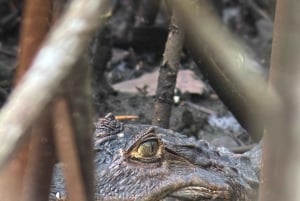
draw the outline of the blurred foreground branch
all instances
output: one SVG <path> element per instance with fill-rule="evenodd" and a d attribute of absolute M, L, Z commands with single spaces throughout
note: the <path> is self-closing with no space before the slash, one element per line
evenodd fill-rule
<path fill-rule="evenodd" d="M 300 49 L 300 42 L 299 38 L 300 30 L 300 15 L 299 11 L 300 5 L 300 1 L 288 0 L 284 1 L 277 1 L 275 19 L 275 23 L 271 61 L 270 78 L 270 88 L 276 91 L 279 95 L 282 102 L 282 107 L 277 108 L 278 113 L 270 118 L 266 128 L 266 132 L 264 137 L 261 182 L 259 196 L 259 201 L 296 201 L 300 200 L 300 158 L 299 160 L 300 146 L 300 93 L 299 87 L 300 83 L 300 59 L 299 55 Z"/>
<path fill-rule="evenodd" d="M 49 111 L 44 111 L 30 132 L 34 133 L 38 137 L 32 138 L 22 145 L 22 147 L 13 159 L 6 166 L 0 173 L 0 194 L 2 200 L 18 201 L 22 198 L 23 201 L 33 201 L 33 197 L 38 200 L 45 200 L 44 194 L 47 197 L 52 174 L 52 167 L 54 163 L 53 142 L 51 135 L 51 125 L 48 120 L 50 115 Z M 27 0 L 25 6 L 25 11 L 23 15 L 22 22 L 20 45 L 20 50 L 18 58 L 18 67 L 17 67 L 14 79 L 14 84 L 18 85 L 21 79 L 29 68 L 33 60 L 35 55 L 38 51 L 49 30 L 51 15 L 51 0 Z M 22 110 L 16 114 L 23 116 Z M 46 189 L 42 187 L 46 185 Z"/>
<path fill-rule="evenodd" d="M 257 141 L 261 138 L 266 116 L 276 101 L 275 95 L 270 92 L 272 98 L 266 93 L 267 85 L 264 73 L 260 65 L 240 42 L 223 26 L 218 18 L 213 14 L 212 9 L 205 0 L 197 1 L 185 1 L 175 0 L 172 1 L 181 14 L 181 24 L 184 28 L 187 47 L 191 54 L 194 60 L 198 65 L 203 73 L 208 78 L 210 83 L 225 104 L 230 110 L 245 129 L 249 132 L 253 139 Z"/>
<path fill-rule="evenodd" d="M 109 1 L 105 0 L 99 1 L 90 1 L 74 0 L 60 22 L 52 28 L 54 28 L 36 57 L 30 69 L 12 93 L 9 100 L 2 110 L 0 116 L 0 142 L 2 143 L 0 147 L 0 167 L 2 168 L 5 163 L 12 155 L 27 136 L 25 133 L 36 119 L 38 118 L 41 112 L 57 92 L 60 86 L 67 76 L 74 68 L 79 67 L 74 65 L 79 60 L 80 56 L 86 49 L 91 35 L 104 20 L 103 19 L 109 14 L 106 10 Z M 17 115 L 22 112 L 23 116 Z"/>

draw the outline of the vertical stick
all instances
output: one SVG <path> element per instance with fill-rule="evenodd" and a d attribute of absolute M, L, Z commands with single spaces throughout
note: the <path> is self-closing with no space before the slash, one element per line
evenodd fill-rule
<path fill-rule="evenodd" d="M 43 113 L 32 129 L 32 134 L 30 140 L 30 153 L 24 181 L 23 189 L 22 193 L 21 200 L 26 201 L 48 201 L 50 186 L 52 175 L 53 166 L 56 161 L 55 153 L 54 148 L 52 119 L 52 111 L 49 109 L 53 107 L 48 107 Z"/>
<path fill-rule="evenodd" d="M 75 146 L 76 146 L 78 153 L 80 175 L 82 178 L 83 187 L 87 197 L 85 198 L 89 201 L 94 201 L 94 167 L 93 158 L 94 156 L 92 139 L 94 130 L 92 117 L 93 110 L 92 112 L 91 96 L 90 75 L 87 58 L 85 56 L 81 56 L 80 60 L 77 63 L 78 68 L 69 76 L 67 81 L 65 85 L 64 95 L 66 100 L 68 101 L 68 105 L 71 111 L 70 114 L 74 131 Z"/>
<path fill-rule="evenodd" d="M 25 0 L 25 12 L 23 17 L 22 24 L 20 43 L 19 65 L 16 71 L 14 81 L 16 84 L 25 73 L 31 64 L 33 59 L 39 48 L 43 40 L 49 29 L 51 12 L 51 0 Z"/>
<path fill-rule="evenodd" d="M 68 199 L 74 201 L 87 201 L 85 189 L 83 183 L 82 176 L 80 168 L 81 167 L 80 162 L 78 155 L 78 152 L 75 140 L 75 135 L 70 114 L 70 110 L 68 109 L 68 105 L 66 101 L 62 97 L 56 101 L 54 108 L 54 116 L 53 121 L 54 119 L 55 140 L 57 148 L 57 151 L 59 159 L 63 164 L 63 172 L 66 179 L 66 185 L 68 193 Z"/>
<path fill-rule="evenodd" d="M 170 119 L 172 106 L 173 102 L 173 98 L 177 75 L 178 69 L 180 65 L 180 58 L 182 50 L 184 37 L 183 38 L 183 33 L 177 23 L 177 17 L 176 12 L 173 12 L 173 15 L 169 33 L 165 48 L 163 61 L 160 67 L 160 71 L 159 75 L 154 108 L 154 116 L 152 122 L 153 125 L 159 126 L 164 128 L 168 128 Z"/>
<path fill-rule="evenodd" d="M 299 157 L 300 149 L 300 135 L 299 137 L 300 128 L 299 124 L 300 118 L 300 93 L 299 89 L 300 71 L 300 60 L 299 56 L 300 48 L 300 42 L 299 38 L 300 30 L 300 14 L 298 10 L 300 6 L 300 1 L 288 0 L 284 1 L 277 1 L 275 17 L 275 24 L 274 28 L 272 53 L 271 57 L 270 80 L 270 88 L 277 92 L 281 102 L 281 107 L 277 108 L 277 113 L 273 115 L 267 125 L 267 129 L 264 137 L 263 158 L 260 190 L 259 193 L 259 201 L 292 201 L 300 199 L 300 161 Z"/>

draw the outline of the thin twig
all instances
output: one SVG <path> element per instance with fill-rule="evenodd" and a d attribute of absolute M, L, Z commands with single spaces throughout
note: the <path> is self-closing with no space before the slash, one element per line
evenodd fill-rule
<path fill-rule="evenodd" d="M 4 54 L 4 55 L 12 57 L 16 57 L 16 52 L 5 49 L 2 48 L 4 47 L 0 47 L 0 54 Z"/>
<path fill-rule="evenodd" d="M 260 16 L 270 23 L 273 24 L 273 22 L 270 16 L 262 9 L 252 0 L 246 0 L 246 2 L 254 11 L 255 12 Z"/>
<path fill-rule="evenodd" d="M 216 112 L 205 107 L 198 105 L 195 104 L 191 102 L 187 101 L 181 101 L 183 102 L 179 105 L 187 105 L 193 108 L 194 109 L 195 109 L 201 112 L 205 113 L 209 115 L 215 116 L 216 114 Z"/>
<path fill-rule="evenodd" d="M 114 117 L 116 118 L 115 119 L 120 121 L 129 120 L 135 120 L 139 118 L 139 116 L 135 115 L 118 115 Z"/>
<path fill-rule="evenodd" d="M 236 147 L 232 147 L 228 148 L 230 151 L 235 153 L 240 154 L 244 153 L 252 149 L 255 145 L 242 145 L 244 146 Z"/>

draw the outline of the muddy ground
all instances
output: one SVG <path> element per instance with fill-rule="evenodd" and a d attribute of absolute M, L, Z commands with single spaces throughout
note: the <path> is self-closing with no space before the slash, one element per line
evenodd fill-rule
<path fill-rule="evenodd" d="M 194 63 L 189 56 L 185 49 L 181 59 L 182 69 L 194 71 L 198 78 L 208 88 L 202 93 L 177 93 L 180 101 L 174 102 L 171 120 L 170 128 L 194 137 L 207 140 L 219 145 L 230 147 L 236 147 L 251 144 L 252 142 L 246 131 L 240 126 L 210 86 L 208 82 Z M 168 32 L 168 18 L 166 12 L 162 10 L 159 14 L 153 27 L 147 30 L 154 34 L 147 34 L 147 43 L 132 39 L 128 40 L 128 32 L 132 33 L 131 37 L 136 35 L 135 31 L 140 29 L 129 29 L 125 21 L 129 19 L 128 12 L 130 1 L 118 1 L 123 3 L 117 5 L 110 23 L 110 38 L 113 52 L 111 57 L 105 68 L 105 78 L 111 87 L 114 84 L 119 83 L 140 77 L 157 69 L 161 61 L 165 39 Z M 269 63 L 270 52 L 271 48 L 272 18 L 268 1 L 252 1 L 256 6 L 250 5 L 241 0 L 222 0 L 217 7 L 217 12 L 224 23 L 255 52 L 257 58 L 261 64 L 267 67 Z M 107 90 L 101 98 L 94 98 L 95 111 L 95 116 L 101 116 L 110 111 L 116 115 L 137 115 L 139 118 L 133 123 L 151 124 L 153 113 L 154 96 L 147 94 L 147 86 L 135 93 L 127 93 L 114 90 Z M 3 104 L 7 98 L 11 90 L 11 86 L 14 70 L 17 65 L 16 57 L 18 49 L 19 28 L 22 10 L 22 6 L 18 5 L 16 8 L 18 12 L 5 26 L 0 23 L 0 103 Z M 1 14 L 0 17 L 0 22 L 12 15 L 14 11 L 5 1 L 0 3 Z M 104 85 L 98 85 L 100 89 Z M 127 36 L 121 33 L 127 33 Z M 152 40 L 149 36 L 153 36 Z"/>

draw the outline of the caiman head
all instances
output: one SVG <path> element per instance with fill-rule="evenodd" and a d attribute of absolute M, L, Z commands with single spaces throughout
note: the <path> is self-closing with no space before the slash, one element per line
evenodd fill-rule
<path fill-rule="evenodd" d="M 250 155 L 237 155 L 230 152 L 223 148 L 218 149 L 213 147 L 204 141 L 197 141 L 193 139 L 172 131 L 151 126 L 131 125 L 124 125 L 116 120 L 113 115 L 109 114 L 105 118 L 100 120 L 96 125 L 96 157 L 95 161 L 96 165 L 96 200 L 133 200 L 146 201 L 165 200 L 169 201 L 174 200 L 233 200 L 238 201 L 251 200 L 255 200 L 257 192 L 258 182 L 258 167 L 252 164 L 260 164 L 252 161 Z"/>

